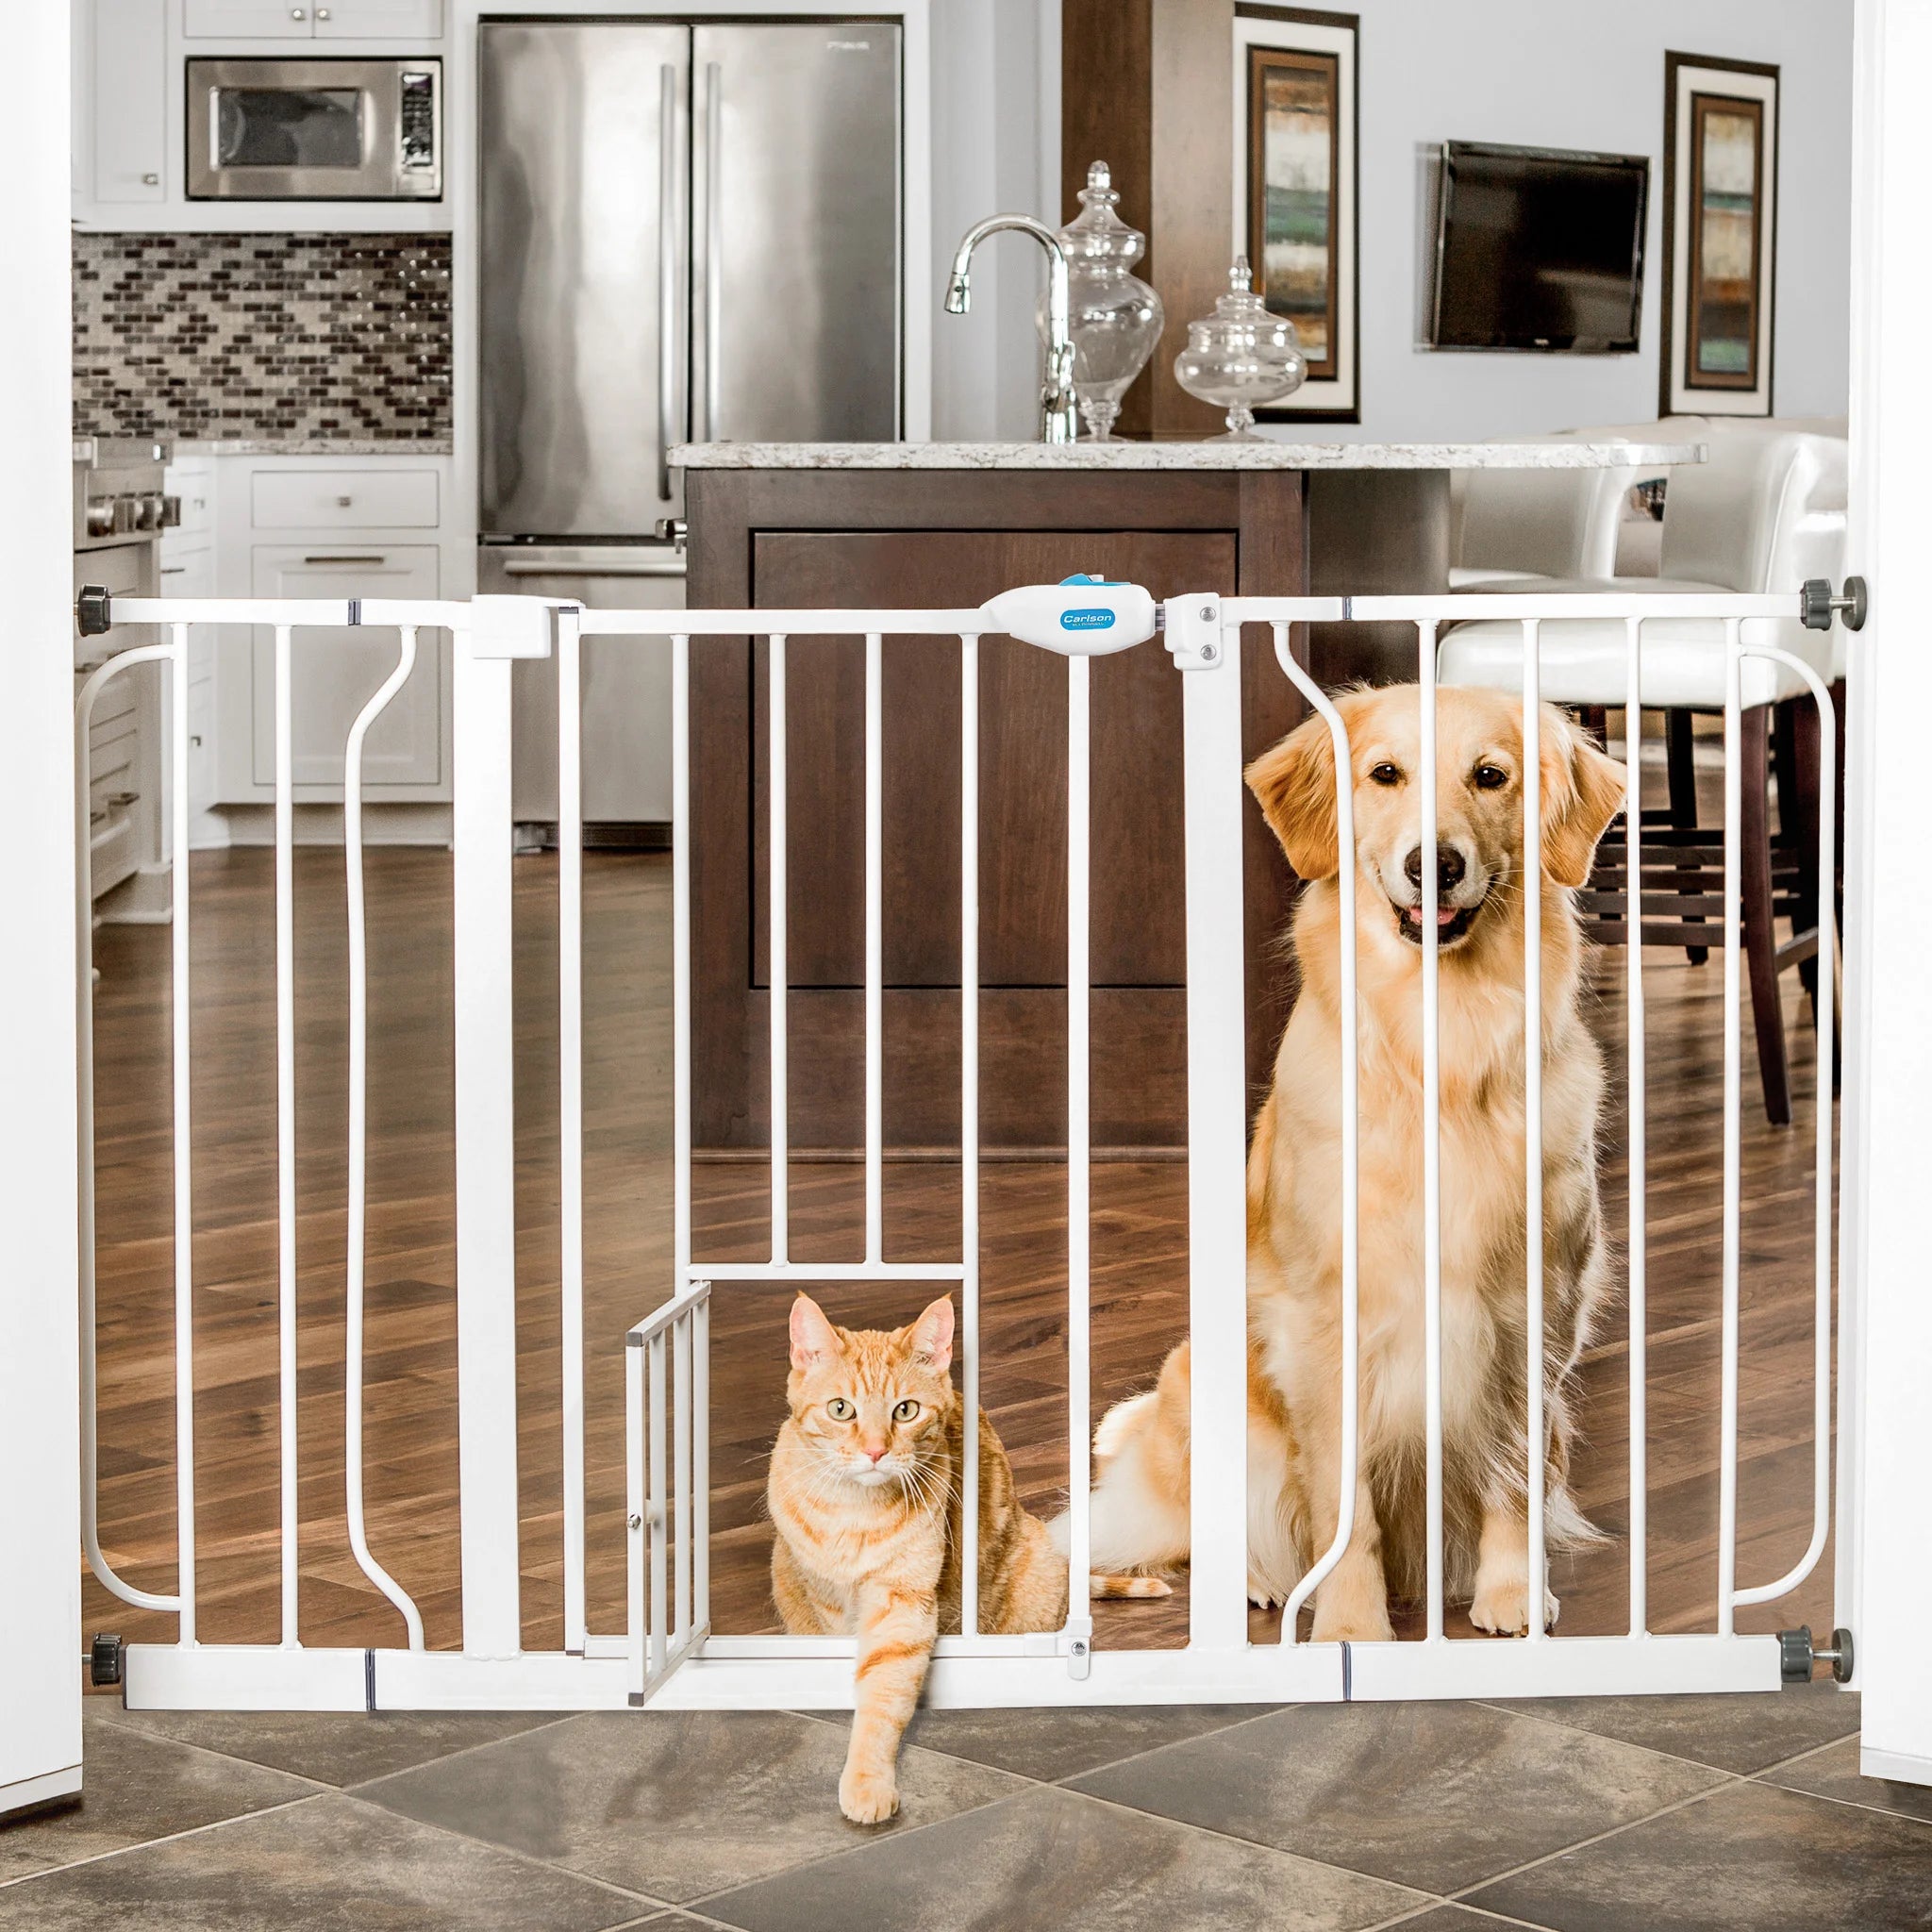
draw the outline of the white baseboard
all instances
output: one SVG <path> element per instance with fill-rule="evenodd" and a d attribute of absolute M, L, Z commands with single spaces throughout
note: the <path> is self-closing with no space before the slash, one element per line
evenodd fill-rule
<path fill-rule="evenodd" d="M 387 845 L 449 847 L 453 838 L 453 811 L 448 802 L 395 802 L 365 805 L 363 825 L 365 846 Z M 268 847 L 275 841 L 273 805 L 238 804 L 214 808 L 226 826 L 225 843 L 238 847 Z M 297 805 L 294 809 L 293 840 L 297 845 L 340 846 L 342 842 L 342 811 L 337 805 Z"/>
<path fill-rule="evenodd" d="M 18 1810 L 78 1793 L 82 1787 L 82 1767 L 77 1764 L 0 1786 L 0 1815 Z"/>
<path fill-rule="evenodd" d="M 1859 1765 L 1861 1775 L 1894 1782 L 1932 1786 L 1932 1757 L 1911 1754 L 1884 1751 L 1861 1745 Z"/>
<path fill-rule="evenodd" d="M 98 924 L 164 925 L 171 923 L 173 900 L 172 865 L 160 862 L 142 866 L 95 902 L 95 917 Z"/>

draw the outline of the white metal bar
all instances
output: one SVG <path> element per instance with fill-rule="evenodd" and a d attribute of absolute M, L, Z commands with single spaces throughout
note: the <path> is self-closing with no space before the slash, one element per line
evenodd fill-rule
<path fill-rule="evenodd" d="M 557 612 L 558 817 L 558 1006 L 561 1427 L 563 1525 L 564 1648 L 581 1652 L 586 1634 L 583 1158 L 583 820 L 581 769 L 581 643 L 575 611 L 567 606 Z"/>
<path fill-rule="evenodd" d="M 962 1263 L 852 1262 L 848 1263 L 795 1262 L 706 1263 L 692 1263 L 687 1272 L 713 1281 L 827 1282 L 872 1281 L 901 1282 L 961 1282 L 967 1271 Z"/>
<path fill-rule="evenodd" d="M 522 1644 L 518 1481 L 512 851 L 511 846 L 511 662 L 473 627 L 457 632 L 454 689 L 454 1022 L 456 1117 L 462 1124 L 456 1150 L 458 1415 L 463 1643 L 466 1654 L 477 1658 L 515 1657 Z"/>
<path fill-rule="evenodd" d="M 1524 985 L 1525 1342 L 1527 1585 L 1526 1637 L 1531 1645 L 1545 1641 L 1546 1560 L 1545 1491 L 1547 1439 L 1544 1396 L 1544 1295 L 1541 972 L 1541 772 L 1539 619 L 1524 620 L 1523 746 Z"/>
<path fill-rule="evenodd" d="M 345 1484 L 349 1541 L 358 1567 L 405 1618 L 410 1648 L 424 1648 L 424 1627 L 419 1608 L 369 1550 L 364 1506 L 363 1378 L 366 1246 L 368 992 L 362 809 L 362 753 L 368 731 L 412 672 L 418 644 L 414 626 L 400 629 L 397 664 L 357 715 L 346 739 L 344 773 L 344 828 L 349 966 L 349 1032 L 345 1381 Z M 458 971 L 461 973 L 461 949 L 458 945 Z"/>
<path fill-rule="evenodd" d="M 274 828 L 275 920 L 278 1311 L 277 1315 L 281 1574 L 281 1643 L 291 1649 L 299 1642 L 299 1445 L 293 877 L 292 841 L 292 633 L 290 625 L 275 625 L 274 642 Z"/>
<path fill-rule="evenodd" d="M 705 1295 L 692 1307 L 692 1429 L 691 1484 L 694 1501 L 692 1583 L 692 1614 L 699 1630 L 708 1630 L 710 1622 L 708 1545 L 709 1530 L 709 1451 L 708 1431 L 709 1405 L 708 1352 L 709 1298 L 708 1283 Z"/>
<path fill-rule="evenodd" d="M 883 1144 L 883 771 L 882 634 L 872 630 L 865 641 L 865 847 L 864 851 L 865 938 L 865 1259 L 878 1263 L 883 1254 L 882 1152 Z"/>
<path fill-rule="evenodd" d="M 1439 869 L 1436 624 L 1424 620 L 1418 626 L 1420 719 L 1418 788 L 1421 795 L 1421 830 L 1424 1319 L 1425 1524 L 1426 1637 L 1434 1642 L 1444 1639 L 1444 1507 L 1441 1205 Z"/>
<path fill-rule="evenodd" d="M 1740 624 L 1734 618 L 1727 621 L 1724 703 L 1724 959 L 1723 995 L 1724 1069 L 1720 1505 L 1717 1619 L 1719 1634 L 1728 1636 L 1734 1631 L 1738 1461 L 1738 1365 L 1740 1199 L 1741 790 Z"/>
<path fill-rule="evenodd" d="M 626 1417 L 625 1474 L 626 1519 L 626 1655 L 631 1684 L 641 1689 L 646 1677 L 646 1571 L 650 1533 L 645 1518 L 647 1504 L 644 1470 L 645 1440 L 643 1431 L 645 1391 L 643 1348 L 628 1344 L 625 1350 Z M 595 1641 L 587 1633 L 584 1651 L 589 1654 Z"/>
<path fill-rule="evenodd" d="M 859 632 L 925 637 L 951 641 L 964 632 L 982 630 L 985 621 L 978 608 L 855 610 L 764 608 L 754 609 L 691 609 L 584 610 L 582 634 L 641 638 L 769 635 L 774 628 L 789 636 L 850 636 Z"/>
<path fill-rule="evenodd" d="M 1247 1112 L 1241 755 L 1241 659 L 1240 629 L 1215 622 L 1205 599 L 1200 608 L 1215 656 L 1188 664 L 1181 674 L 1183 709 L 1189 1211 L 1189 1324 L 1191 1364 L 1190 1491 L 1191 1550 L 1188 1641 L 1195 1655 L 1245 1653 L 1247 1643 L 1246 1561 L 1246 1460 L 1245 1169 Z"/>
<path fill-rule="evenodd" d="M 691 1251 L 691 1112 L 690 704 L 690 640 L 679 633 L 672 638 L 673 703 L 672 711 L 674 1135 L 674 1280 L 681 1290 L 688 1278 Z"/>
<path fill-rule="evenodd" d="M 978 1630 L 980 1339 L 979 1255 L 980 1233 L 978 1062 L 979 1058 L 979 685 L 977 636 L 961 635 L 960 884 L 961 1176 L 961 1270 L 962 1396 L 964 1407 L 962 1493 L 961 1634 L 970 1637 Z"/>
<path fill-rule="evenodd" d="M 173 764 L 172 942 L 172 1033 L 176 1473 L 179 1618 L 178 1641 L 187 1645 L 196 1641 L 193 1425 L 193 1267 L 192 1091 L 192 997 L 190 916 L 189 776 L 185 737 L 189 705 L 189 625 L 177 622 L 173 628 L 171 688 L 175 739 Z"/>
<path fill-rule="evenodd" d="M 661 1329 L 647 1340 L 649 1480 L 646 1518 L 649 1539 L 649 1652 L 653 1675 L 666 1669 L 669 1637 L 667 1573 L 666 1449 L 666 1337 Z"/>
<path fill-rule="evenodd" d="M 1627 665 L 1624 724 L 1625 753 L 1626 989 L 1628 1412 L 1630 1470 L 1629 1536 L 1629 1629 L 1634 1638 L 1647 1631 L 1647 1303 L 1645 1008 L 1642 969 L 1641 618 L 1626 620 Z"/>
<path fill-rule="evenodd" d="M 680 1643 L 689 1636 L 692 1622 L 691 1511 L 692 1455 L 691 1370 L 692 1364 L 691 1315 L 688 1311 L 672 1325 L 673 1418 L 673 1523 L 675 1537 L 675 1588 L 674 1636 Z"/>
<path fill-rule="evenodd" d="M 1450 622 L 1464 619 L 1524 622 L 1526 609 L 1541 621 L 1574 618 L 1702 618 L 1724 621 L 1757 618 L 1790 620 L 1799 614 L 1795 587 L 1790 593 L 1768 595 L 1718 592 L 1614 592 L 1515 594 L 1467 592 L 1434 595 L 1376 595 L 1347 598 L 1345 616 L 1354 621 Z M 1235 600 L 1230 603 L 1244 615 L 1282 616 L 1289 600 Z M 1259 610 L 1247 610 L 1249 604 L 1260 605 Z M 1285 613 L 1300 620 L 1300 610 Z"/>
<path fill-rule="evenodd" d="M 137 1607 L 171 1612 L 181 1609 L 183 1596 L 146 1591 L 126 1583 L 114 1570 L 100 1546 L 98 1522 L 97 1377 L 97 1270 L 95 1245 L 95 1195 L 91 783 L 91 721 L 97 694 L 108 680 L 139 663 L 173 662 L 173 643 L 154 643 L 121 652 L 90 673 L 75 694 L 75 951 L 78 1258 L 81 1521 L 83 1547 L 94 1575 L 111 1594 Z"/>
<path fill-rule="evenodd" d="M 1817 1043 L 1815 1109 L 1814 1237 L 1813 1523 L 1807 1547 L 1795 1565 L 1772 1583 L 1734 1591 L 1734 1603 L 1743 1606 L 1772 1601 L 1799 1587 L 1821 1558 L 1831 1523 L 1832 1217 L 1833 1107 L 1831 1101 L 1835 1046 L 1837 938 L 1833 884 L 1836 859 L 1836 717 L 1828 690 L 1810 667 L 1789 653 L 1764 650 L 1744 654 L 1770 657 L 1796 671 L 1809 686 L 1818 711 L 1820 734 L 1817 936 Z"/>
<path fill-rule="evenodd" d="M 1067 895 L 1067 1080 L 1068 1407 L 1070 1558 L 1067 1632 L 1071 1642 L 1091 1646 L 1091 1614 L 1084 1580 L 1091 1574 L 1091 1318 L 1090 1028 L 1091 1013 L 1090 871 L 1091 764 L 1089 661 L 1083 657 L 1068 658 Z"/>
<path fill-rule="evenodd" d="M 785 1263 L 789 1255 L 789 1051 L 788 735 L 786 637 L 774 632 L 769 639 L 768 664 L 768 883 L 770 1154 L 770 1210 L 773 1262 Z"/>
<path fill-rule="evenodd" d="M 1341 1023 L 1341 1366 L 1339 1517 L 1334 1539 L 1294 1586 L 1284 1605 L 1280 1642 L 1296 1645 L 1299 1611 L 1341 1559 L 1353 1534 L 1358 1465 L 1359 1357 L 1358 1236 L 1358 1044 L 1357 1022 L 1357 930 L 1351 749 L 1346 726 L 1329 698 L 1292 658 L 1288 622 L 1273 624 L 1275 659 L 1286 675 L 1329 727 L 1335 769 L 1338 859 L 1337 885 L 1341 942 L 1340 980 Z"/>

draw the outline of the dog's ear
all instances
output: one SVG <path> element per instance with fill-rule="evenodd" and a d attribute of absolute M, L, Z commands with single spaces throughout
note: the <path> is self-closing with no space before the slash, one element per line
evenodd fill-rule
<path fill-rule="evenodd" d="M 1543 865 L 1549 875 L 1564 887 L 1580 888 L 1588 882 L 1597 841 L 1624 803 L 1625 767 L 1604 754 L 1568 716 L 1552 705 L 1541 706 L 1541 790 Z"/>
<path fill-rule="evenodd" d="M 1335 757 L 1327 722 L 1317 713 L 1247 766 L 1244 778 L 1294 871 L 1304 879 L 1316 880 L 1333 876 L 1339 869 Z"/>

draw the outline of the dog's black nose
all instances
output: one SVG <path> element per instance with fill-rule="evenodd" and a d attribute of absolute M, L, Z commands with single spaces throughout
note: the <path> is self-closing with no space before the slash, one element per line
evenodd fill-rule
<path fill-rule="evenodd" d="M 1466 867 L 1462 855 L 1452 847 L 1439 845 L 1437 863 L 1439 891 L 1447 891 L 1459 883 L 1465 874 Z M 1405 862 L 1405 871 L 1411 883 L 1420 886 L 1422 878 L 1423 859 L 1422 851 L 1420 845 L 1409 852 Z"/>

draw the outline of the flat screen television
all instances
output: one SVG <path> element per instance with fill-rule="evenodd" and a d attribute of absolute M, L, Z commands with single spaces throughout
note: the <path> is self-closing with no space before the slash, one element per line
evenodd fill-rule
<path fill-rule="evenodd" d="M 1451 142 L 1443 144 L 1431 341 L 1436 348 L 1593 353 L 1633 352 L 1638 348 L 1649 168 L 1646 158 Z"/>

